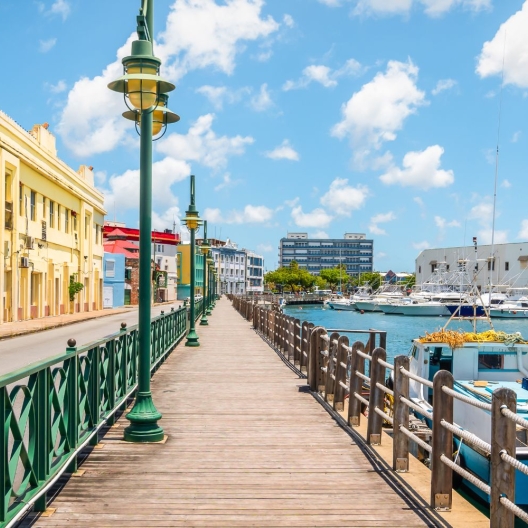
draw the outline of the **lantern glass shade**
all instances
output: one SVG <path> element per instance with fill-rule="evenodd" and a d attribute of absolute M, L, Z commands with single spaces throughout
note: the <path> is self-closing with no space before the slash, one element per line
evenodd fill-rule
<path fill-rule="evenodd" d="M 157 79 L 140 78 L 142 79 L 129 79 L 127 89 L 129 100 L 133 107 L 139 110 L 144 110 L 156 105 L 158 96 L 158 83 Z M 158 76 L 158 64 L 146 61 L 139 61 L 127 66 L 126 73 L 130 75 L 139 74 L 145 74 L 154 76 Z"/>
<path fill-rule="evenodd" d="M 200 224 L 200 220 L 198 214 L 199 213 L 187 213 L 187 215 L 183 220 L 183 222 L 189 230 L 197 229 L 198 228 Z"/>

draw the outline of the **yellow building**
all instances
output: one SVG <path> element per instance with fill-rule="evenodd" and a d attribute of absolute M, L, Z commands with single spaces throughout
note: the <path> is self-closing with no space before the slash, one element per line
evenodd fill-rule
<path fill-rule="evenodd" d="M 177 271 L 178 281 L 177 296 L 178 300 L 184 300 L 191 295 L 190 276 L 191 272 L 190 267 L 190 244 L 179 244 L 177 247 Z M 203 255 L 202 255 L 200 246 L 195 246 L 195 294 L 204 294 L 204 264 L 205 260 Z"/>
<path fill-rule="evenodd" d="M 77 173 L 57 157 L 55 138 L 48 130 L 48 125 L 35 125 L 29 133 L 0 110 L 0 188 L 5 206 L 0 213 L 0 290 L 2 296 L 0 323 L 69 313 L 102 309 L 103 261 L 102 228 L 104 221 L 103 195 L 95 188 L 93 168 L 82 165 Z M 83 284 L 82 290 L 74 295 L 74 301 L 70 301 L 70 286 L 71 282 Z"/>

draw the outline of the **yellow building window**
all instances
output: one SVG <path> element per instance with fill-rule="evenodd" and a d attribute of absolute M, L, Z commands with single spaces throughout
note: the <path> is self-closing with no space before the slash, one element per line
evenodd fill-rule
<path fill-rule="evenodd" d="M 50 200 L 49 205 L 49 226 L 50 228 L 54 228 L 55 226 L 55 221 L 54 212 L 55 206 L 54 202 Z"/>
<path fill-rule="evenodd" d="M 32 221 L 36 221 L 36 192 L 32 190 L 30 192 L 30 217 Z"/>
<path fill-rule="evenodd" d="M 68 233 L 69 233 L 69 224 L 70 226 L 69 219 L 69 215 L 70 213 L 68 209 L 65 209 L 65 232 Z"/>

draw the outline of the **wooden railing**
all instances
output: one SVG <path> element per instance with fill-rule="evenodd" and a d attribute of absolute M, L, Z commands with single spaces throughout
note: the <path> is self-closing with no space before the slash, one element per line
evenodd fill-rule
<path fill-rule="evenodd" d="M 240 297 L 232 297 L 233 305 L 272 346 L 303 373 L 307 373 L 307 382 L 311 390 L 319 394 L 338 412 L 345 410 L 345 399 L 349 402 L 346 416 L 349 427 L 358 427 L 362 419 L 367 419 L 366 443 L 372 445 L 382 444 L 383 423 L 392 425 L 393 437 L 392 467 L 395 472 L 409 472 L 410 441 L 430 455 L 430 507 L 437 510 L 448 510 L 452 509 L 453 473 L 457 473 L 490 497 L 490 528 L 514 528 L 515 516 L 528 523 L 528 514 L 515 504 L 515 490 L 516 472 L 528 475 L 528 466 L 516 457 L 516 428 L 528 429 L 528 421 L 516 414 L 516 393 L 503 387 L 492 392 L 491 403 L 479 402 L 453 390 L 454 381 L 452 374 L 444 370 L 437 371 L 432 382 L 409 372 L 410 357 L 401 355 L 395 357 L 393 364 L 386 362 L 386 333 L 378 330 L 352 331 L 333 331 L 283 314 Z M 491 414 L 491 444 L 453 423 L 453 404 L 455 399 L 467 405 L 476 406 Z M 463 467 L 458 462 L 454 439 L 476 449 L 491 461 L 491 486 Z M 409 383 L 411 379 L 432 390 L 433 398 L 432 413 L 410 400 Z M 409 427 L 411 409 L 421 418 L 425 415 L 431 427 L 432 441 L 428 444 Z M 366 343 L 355 341 L 351 346 L 347 336 L 341 333 L 368 335 Z M 386 385 L 387 372 L 391 372 L 392 389 Z"/>

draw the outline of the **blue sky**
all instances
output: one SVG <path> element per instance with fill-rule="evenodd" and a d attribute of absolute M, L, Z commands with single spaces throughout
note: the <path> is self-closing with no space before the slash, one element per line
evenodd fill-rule
<path fill-rule="evenodd" d="M 181 117 L 154 146 L 153 222 L 156 229 L 168 228 L 183 215 L 189 200 L 189 174 L 196 174 L 198 210 L 209 222 L 209 233 L 264 254 L 268 270 L 276 267 L 278 241 L 289 231 L 305 231 L 314 236 L 340 237 L 346 232 L 364 232 L 375 241 L 375 270 L 413 271 L 415 258 L 423 248 L 463 245 L 476 235 L 482 244 L 491 240 L 496 145 L 500 145 L 495 243 L 528 241 L 528 130 L 528 0 L 155 0 L 155 52 L 163 61 L 162 74 L 177 85 L 168 106 Z M 0 86 L 0 108 L 28 130 L 36 123 L 48 122 L 58 141 L 59 156 L 75 169 L 81 164 L 94 165 L 98 186 L 104 193 L 109 218 L 138 226 L 139 139 L 133 127 L 120 115 L 125 109 L 122 98 L 105 87 L 122 73 L 120 59 L 129 54 L 140 0 L 39 0 L 1 0 L 0 9 L 3 30 L 0 44 L 10 54 Z"/>

